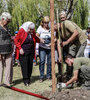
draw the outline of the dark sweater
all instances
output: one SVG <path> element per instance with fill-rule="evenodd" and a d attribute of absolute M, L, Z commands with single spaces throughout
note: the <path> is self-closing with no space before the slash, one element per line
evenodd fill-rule
<path fill-rule="evenodd" d="M 23 51 L 24 49 L 25 54 L 34 54 L 34 48 L 35 50 L 34 45 L 34 43 L 33 38 L 28 35 L 26 39 L 22 45 Z"/>
<path fill-rule="evenodd" d="M 0 26 L 0 54 L 8 54 L 12 52 L 12 48 L 11 35 L 9 33 L 7 29 L 7 31 L 4 29 L 2 29 L 4 28 Z"/>

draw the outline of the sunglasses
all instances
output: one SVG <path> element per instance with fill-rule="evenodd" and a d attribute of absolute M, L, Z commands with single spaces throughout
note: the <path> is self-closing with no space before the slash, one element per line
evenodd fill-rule
<path fill-rule="evenodd" d="M 45 22 L 43 23 L 48 24 L 50 22 Z"/>

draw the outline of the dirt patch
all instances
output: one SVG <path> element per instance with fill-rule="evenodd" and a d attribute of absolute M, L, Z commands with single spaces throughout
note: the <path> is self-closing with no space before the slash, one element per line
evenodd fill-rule
<path fill-rule="evenodd" d="M 57 92 L 53 93 L 48 91 L 43 92 L 42 95 L 49 98 L 51 100 L 90 100 L 90 91 L 89 90 L 77 89 L 68 89 L 64 90 L 60 91 L 62 92 Z M 41 100 L 41 99 L 40 98 L 40 100 Z"/>

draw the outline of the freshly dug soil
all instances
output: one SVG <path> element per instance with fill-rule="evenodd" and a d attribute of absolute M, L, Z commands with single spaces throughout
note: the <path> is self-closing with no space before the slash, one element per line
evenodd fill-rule
<path fill-rule="evenodd" d="M 42 95 L 49 98 L 51 100 L 90 100 L 90 90 L 76 89 L 66 89 L 64 90 L 60 91 L 62 92 L 57 92 L 53 93 L 48 91 L 43 92 Z M 40 98 L 40 100 L 41 100 L 41 99 Z"/>

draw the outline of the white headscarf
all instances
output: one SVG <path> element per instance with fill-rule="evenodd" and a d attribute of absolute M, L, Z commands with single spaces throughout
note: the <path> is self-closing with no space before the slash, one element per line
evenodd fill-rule
<path fill-rule="evenodd" d="M 27 32 L 29 27 L 31 28 L 29 29 L 34 29 L 35 28 L 35 24 L 32 22 L 28 21 L 28 22 L 23 23 L 21 27 L 19 29 L 23 28 L 25 31 L 26 32 Z"/>

